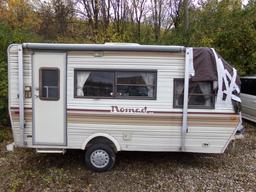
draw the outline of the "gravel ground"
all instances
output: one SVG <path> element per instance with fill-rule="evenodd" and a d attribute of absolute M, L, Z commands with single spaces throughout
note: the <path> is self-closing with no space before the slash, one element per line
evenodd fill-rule
<path fill-rule="evenodd" d="M 256 191 L 256 124 L 245 122 L 246 131 L 245 138 L 237 141 L 229 146 L 228 150 L 224 154 L 216 155 L 195 154 L 187 153 L 153 153 L 131 152 L 122 152 L 117 155 L 117 162 L 113 170 L 105 173 L 95 173 L 88 170 L 83 163 L 83 153 L 80 151 L 69 151 L 65 155 L 51 154 L 36 154 L 34 150 L 28 149 L 17 149 L 13 152 L 7 152 L 5 148 L 6 144 L 12 142 L 10 131 L 6 129 L 6 140 L 0 144 L 0 191 L 86 191 L 162 191 Z"/>

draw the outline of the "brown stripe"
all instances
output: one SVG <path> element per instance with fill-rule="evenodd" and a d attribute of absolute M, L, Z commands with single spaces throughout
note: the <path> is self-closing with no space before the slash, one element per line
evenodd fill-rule
<path fill-rule="evenodd" d="M 111 110 L 99 109 L 67 109 L 67 112 L 71 111 L 84 112 L 82 111 L 87 112 L 106 112 L 111 113 Z M 235 113 L 228 113 L 212 112 L 188 112 L 188 114 L 203 114 L 210 115 L 208 114 L 224 115 L 238 115 Z M 149 111 L 149 113 L 160 114 L 182 114 L 183 112 L 166 111 Z M 19 107 L 11 107 L 11 110 L 19 110 Z M 32 110 L 32 108 L 23 108 L 26 110 Z M 19 111 L 17 111 L 15 112 L 19 114 Z"/>
<path fill-rule="evenodd" d="M 15 109 L 19 109 L 19 107 L 12 107 L 10 108 L 11 110 Z M 24 109 L 28 109 L 28 110 L 33 108 L 29 107 L 24 107 Z"/>
<path fill-rule="evenodd" d="M 235 115 L 235 113 L 226 113 L 212 112 L 188 112 L 188 114 L 203 114 L 210 115 L 208 114 L 214 115 L 212 114 L 221 115 Z M 153 113 L 158 114 L 181 114 L 184 112 L 173 112 L 169 111 L 171 112 L 159 111 L 152 111 Z"/>
<path fill-rule="evenodd" d="M 68 113 L 70 111 L 75 111 L 82 112 L 80 111 L 89 112 L 111 112 L 111 110 L 107 110 L 95 109 L 67 109 Z"/>
<path fill-rule="evenodd" d="M 73 111 L 76 112 L 74 111 L 80 112 L 84 111 L 85 112 L 107 112 L 111 113 L 111 110 L 107 110 L 95 109 L 67 109 L 68 113 L 69 111 Z M 203 114 L 210 115 L 208 114 L 214 115 L 212 114 L 221 115 L 238 115 L 234 113 L 228 113 L 212 112 L 188 112 L 188 114 Z M 183 112 L 166 111 L 148 111 L 148 113 L 161 114 L 182 114 Z M 115 114 L 119 114 L 117 113 L 112 113 Z M 127 112 L 126 114 L 128 114 Z"/>

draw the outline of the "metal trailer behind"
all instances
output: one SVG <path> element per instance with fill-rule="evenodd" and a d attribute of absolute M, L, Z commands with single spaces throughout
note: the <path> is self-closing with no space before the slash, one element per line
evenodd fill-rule
<path fill-rule="evenodd" d="M 253 75 L 249 76 L 241 77 L 241 84 L 242 82 L 241 89 L 241 94 L 240 94 L 242 102 L 242 117 L 245 119 L 256 123 L 256 75 Z"/>

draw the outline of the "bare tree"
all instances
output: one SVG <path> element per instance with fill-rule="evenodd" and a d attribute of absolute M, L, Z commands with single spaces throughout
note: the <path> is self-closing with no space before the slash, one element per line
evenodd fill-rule
<path fill-rule="evenodd" d="M 167 33 L 173 28 L 177 28 L 181 21 L 181 16 L 184 12 L 184 10 L 182 10 L 184 6 L 184 0 L 150 0 L 151 11 L 151 15 L 147 15 L 149 19 L 150 18 L 151 18 L 151 22 L 153 29 L 154 33 L 155 41 L 159 41 L 161 38 L 161 32 L 163 36 Z"/>
<path fill-rule="evenodd" d="M 110 23 L 111 16 L 110 14 L 111 4 L 110 0 L 101 0 L 100 6 L 101 8 L 102 19 L 103 25 L 103 30 L 106 30 L 108 27 Z"/>
<path fill-rule="evenodd" d="M 124 0 L 111 0 L 112 10 L 114 15 L 113 20 L 116 27 L 117 32 L 122 35 L 124 31 L 126 22 L 129 20 L 129 6 L 128 1 Z"/>
<path fill-rule="evenodd" d="M 86 24 L 86 29 L 85 29 L 88 36 L 94 37 L 98 36 L 99 32 L 101 31 L 105 32 L 108 28 L 111 21 L 111 7 L 112 5 L 111 0 L 76 0 L 76 11 L 79 17 L 85 21 L 87 25 Z"/>
<path fill-rule="evenodd" d="M 71 0 L 53 0 L 52 3 L 53 8 L 54 12 L 54 16 L 56 25 L 57 26 L 58 34 L 64 35 L 67 33 L 68 29 L 68 25 L 70 21 L 71 21 L 75 14 L 73 1 Z"/>
<path fill-rule="evenodd" d="M 77 12 L 79 15 L 80 16 L 85 19 L 89 21 L 88 22 L 91 28 L 98 28 L 99 18 L 99 0 L 78 0 L 77 3 Z"/>
<path fill-rule="evenodd" d="M 159 41 L 161 36 L 161 30 L 164 29 L 169 30 L 172 25 L 172 21 L 170 18 L 169 13 L 171 13 L 170 10 L 172 8 L 170 2 L 165 0 L 151 0 L 151 4 L 152 18 L 153 28 L 155 39 L 155 41 Z"/>
<path fill-rule="evenodd" d="M 175 28 L 179 28 L 178 27 L 181 21 L 181 14 L 182 10 L 183 0 L 170 0 L 170 18 L 172 19 L 173 25 Z"/>
<path fill-rule="evenodd" d="M 185 19 L 184 17 L 185 28 L 185 32 L 187 32 L 189 28 L 189 17 L 188 13 L 189 15 L 188 10 L 188 0 L 184 0 L 184 15 Z"/>
<path fill-rule="evenodd" d="M 69 29 L 70 23 L 75 16 L 74 3 L 72 0 L 56 0 L 50 1 L 36 0 L 38 1 L 34 1 L 34 9 L 36 10 L 39 15 L 41 19 L 41 23 L 39 33 L 41 34 L 48 39 L 52 39 L 56 38 L 57 35 L 61 35 L 63 36 L 68 33 Z"/>
<path fill-rule="evenodd" d="M 145 16 L 146 8 L 146 6 L 147 0 L 133 0 L 132 3 L 132 10 L 133 10 L 132 14 L 134 15 L 136 27 L 136 37 L 137 41 L 140 41 L 141 35 L 141 24 L 143 16 Z M 132 22 L 134 22 L 133 20 Z"/>

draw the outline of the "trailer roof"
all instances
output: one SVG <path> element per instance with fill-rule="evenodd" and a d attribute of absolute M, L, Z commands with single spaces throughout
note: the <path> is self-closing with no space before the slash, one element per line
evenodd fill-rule
<path fill-rule="evenodd" d="M 252 75 L 240 77 L 242 79 L 256 79 L 256 74 L 254 75 Z"/>
<path fill-rule="evenodd" d="M 185 51 L 185 47 L 183 46 L 176 46 L 156 45 L 143 45 L 132 43 L 115 43 L 95 44 L 68 44 L 48 43 L 24 43 L 22 44 L 23 48 L 31 49 L 44 50 L 60 50 L 81 51 L 139 51 L 160 52 L 181 52 Z"/>

